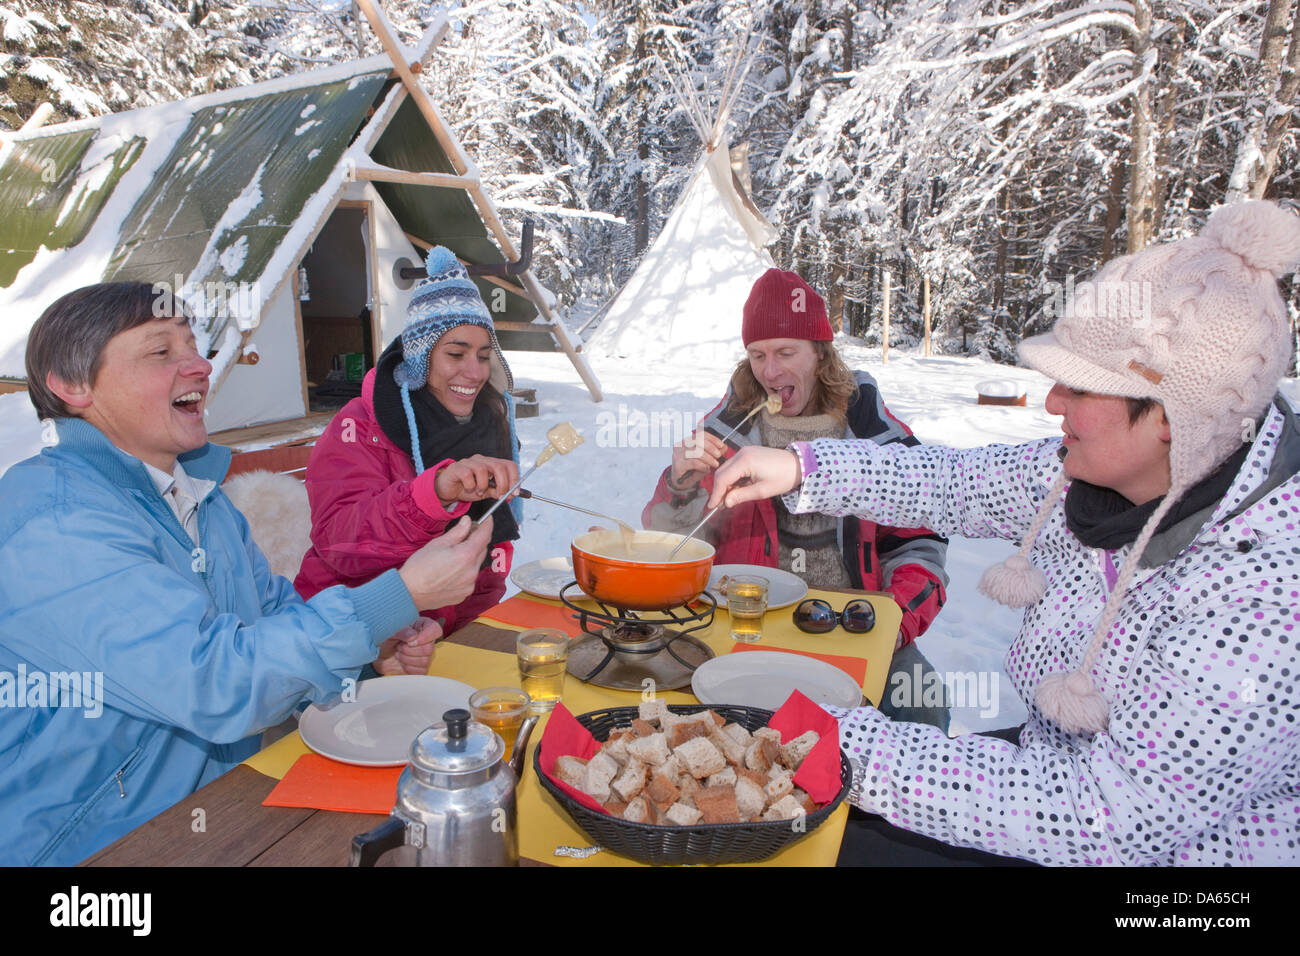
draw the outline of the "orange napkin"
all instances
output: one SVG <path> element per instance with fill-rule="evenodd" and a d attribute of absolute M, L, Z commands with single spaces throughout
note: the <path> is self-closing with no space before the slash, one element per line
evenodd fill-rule
<path fill-rule="evenodd" d="M 388 814 L 396 804 L 397 786 L 403 767 L 360 767 L 331 760 L 314 753 L 301 756 L 263 802 L 265 806 L 299 807 L 346 812 Z"/>
<path fill-rule="evenodd" d="M 865 684 L 868 662 L 864 659 L 838 655 L 831 655 L 795 650 L 757 643 L 738 643 L 733 644 L 731 652 L 756 651 L 771 651 L 798 654 L 823 661 L 843 671 L 855 680 L 860 688 Z"/>
<path fill-rule="evenodd" d="M 581 634 L 582 630 L 574 616 L 574 612 L 564 606 L 545 602 L 523 595 L 517 595 L 483 612 L 482 618 L 510 625 L 532 628 L 547 627 L 559 629 L 571 637 Z"/>

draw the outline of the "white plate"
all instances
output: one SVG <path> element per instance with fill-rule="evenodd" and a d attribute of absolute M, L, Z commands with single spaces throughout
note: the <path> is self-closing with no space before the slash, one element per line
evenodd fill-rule
<path fill-rule="evenodd" d="M 694 673 L 691 686 L 696 698 L 708 705 L 737 704 L 776 711 L 786 700 L 792 691 L 797 689 L 818 704 L 828 704 L 850 708 L 859 706 L 863 691 L 847 673 L 825 662 L 799 654 L 765 651 L 743 651 L 717 657 L 699 666 Z"/>
<path fill-rule="evenodd" d="M 533 561 L 513 569 L 509 579 L 524 592 L 544 598 L 559 599 L 561 589 L 567 584 L 575 580 L 575 576 L 571 556 L 562 556 Z"/>
<path fill-rule="evenodd" d="M 303 713 L 299 723 L 300 736 L 310 748 L 323 756 L 346 763 L 365 766 L 394 766 L 408 763 L 412 742 L 424 729 L 441 720 L 446 711 L 457 707 L 468 709 L 468 699 L 476 689 L 462 682 L 436 676 L 402 675 L 381 677 L 357 683 L 354 701 L 336 700 L 324 706 L 312 705 Z"/>
<path fill-rule="evenodd" d="M 720 607 L 725 607 L 726 598 L 713 589 L 723 575 L 733 576 L 742 574 L 762 576 L 769 581 L 769 592 L 768 609 L 785 608 L 803 599 L 808 594 L 808 588 L 805 582 L 795 574 L 781 569 L 761 566 L 738 564 L 714 565 L 710 574 L 709 587 Z"/>

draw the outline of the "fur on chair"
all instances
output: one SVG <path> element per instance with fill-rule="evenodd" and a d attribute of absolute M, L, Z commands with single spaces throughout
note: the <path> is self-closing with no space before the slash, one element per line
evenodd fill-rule
<path fill-rule="evenodd" d="M 222 485 L 226 495 L 248 520 L 254 541 L 264 553 L 273 572 L 293 580 L 299 571 L 304 556 L 310 545 L 311 524 L 309 499 L 303 483 L 291 476 L 260 470 L 243 473 L 231 478 Z"/>

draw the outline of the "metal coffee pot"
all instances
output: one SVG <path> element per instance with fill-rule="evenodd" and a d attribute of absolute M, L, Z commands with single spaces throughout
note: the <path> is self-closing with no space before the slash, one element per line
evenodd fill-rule
<path fill-rule="evenodd" d="M 519 730 L 510 762 L 504 761 L 505 745 L 500 736 L 484 724 L 474 721 L 466 709 L 447 710 L 441 721 L 421 732 L 411 746 L 411 761 L 399 778 L 397 800 L 389 821 L 352 839 L 349 866 L 373 866 L 386 851 L 397 849 L 393 863 L 406 866 L 512 866 L 518 864 L 516 786 L 523 767 L 529 737 L 538 717 L 529 715 Z"/>

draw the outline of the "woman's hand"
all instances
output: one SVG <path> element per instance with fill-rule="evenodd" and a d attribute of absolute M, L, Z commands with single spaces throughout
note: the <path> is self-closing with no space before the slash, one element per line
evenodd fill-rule
<path fill-rule="evenodd" d="M 800 483 L 800 467 L 797 456 L 789 450 L 756 446 L 746 446 L 719 468 L 715 476 L 713 488 L 707 506 L 712 509 L 723 503 L 730 508 L 746 502 L 770 498 L 790 491 Z M 744 479 L 749 479 L 749 485 L 739 486 Z"/>
<path fill-rule="evenodd" d="M 718 437 L 700 428 L 688 438 L 674 445 L 670 477 L 672 483 L 680 488 L 698 485 L 707 474 L 718 468 L 724 457 L 727 446 Z"/>
<path fill-rule="evenodd" d="M 471 531 L 472 521 L 465 516 L 410 556 L 398 571 L 417 609 L 428 610 L 460 603 L 472 593 L 491 538 L 493 520 L 487 520 Z"/>
<path fill-rule="evenodd" d="M 442 626 L 436 621 L 422 616 L 410 625 L 395 634 L 380 645 L 379 655 L 372 665 L 377 673 L 385 676 L 406 674 L 427 675 L 436 641 L 443 636 Z"/>
<path fill-rule="evenodd" d="M 434 485 L 435 493 L 444 504 L 456 501 L 473 502 L 489 497 L 498 498 L 511 488 L 519 478 L 518 468 L 514 461 L 475 455 L 469 458 L 457 461 L 443 469 L 436 476 Z"/>

